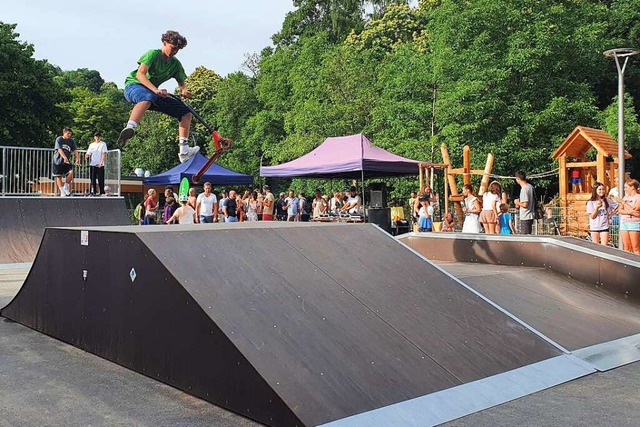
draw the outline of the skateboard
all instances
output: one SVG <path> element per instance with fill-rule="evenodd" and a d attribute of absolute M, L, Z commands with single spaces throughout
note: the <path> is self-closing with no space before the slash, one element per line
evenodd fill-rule
<path fill-rule="evenodd" d="M 202 176 L 207 170 L 223 153 L 231 148 L 232 144 L 231 139 L 220 136 L 217 130 L 217 127 L 212 127 L 187 103 L 180 97 L 176 95 L 170 94 L 167 95 L 183 103 L 191 113 L 194 118 L 204 126 L 212 136 L 214 144 L 214 151 L 205 164 L 194 174 L 192 176 L 191 180 L 193 184 L 198 184 Z"/>

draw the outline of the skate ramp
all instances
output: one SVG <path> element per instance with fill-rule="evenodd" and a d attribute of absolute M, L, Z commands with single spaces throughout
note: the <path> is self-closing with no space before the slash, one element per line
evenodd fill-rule
<path fill-rule="evenodd" d="M 66 229 L 48 228 L 31 271 L 20 293 L 0 314 L 11 319 L 268 425 L 388 425 L 389 420 L 412 420 L 419 424 L 437 412 L 439 423 L 594 371 L 563 353 L 562 348 L 372 225 L 331 225 L 260 223 L 187 226 L 105 227 Z M 383 422 L 371 424 L 365 414 L 372 414 Z"/>
<path fill-rule="evenodd" d="M 10 197 L 2 196 L 0 200 L 0 264 L 32 262 L 37 252 L 46 227 L 62 227 L 110 225 L 126 225 L 130 224 L 124 199 L 117 197 L 103 197 L 99 198 L 79 197 Z"/>
<path fill-rule="evenodd" d="M 601 371 L 640 360 L 640 257 L 623 251 L 574 238 L 550 237 L 421 233 L 403 236 L 400 240 L 427 258 L 436 262 L 444 269 L 487 298 L 496 303 L 573 353 L 588 361 Z"/>

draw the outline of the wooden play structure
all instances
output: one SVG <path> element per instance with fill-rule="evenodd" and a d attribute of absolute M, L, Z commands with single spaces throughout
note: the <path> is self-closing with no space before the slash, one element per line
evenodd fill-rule
<path fill-rule="evenodd" d="M 466 145 L 463 148 L 463 168 L 453 168 L 451 162 L 448 150 L 445 144 L 441 144 L 441 152 L 443 160 L 445 173 L 444 187 L 445 199 L 445 215 L 449 209 L 449 202 L 453 202 L 459 225 L 461 226 L 464 220 L 464 215 L 462 208 L 463 195 L 459 193 L 456 181 L 456 175 L 463 175 L 463 185 L 471 184 L 471 175 L 477 175 L 482 176 L 480 187 L 477 191 L 477 195 L 480 196 L 487 190 L 490 182 L 490 176 L 494 162 L 494 157 L 492 153 L 488 153 L 484 171 L 471 169 L 470 152 L 470 147 Z"/>
<path fill-rule="evenodd" d="M 602 182 L 608 190 L 613 187 L 618 173 L 618 142 L 602 130 L 581 126 L 577 126 L 553 154 L 553 159 L 558 160 L 559 168 L 559 204 L 561 208 L 560 230 L 563 235 L 583 236 L 588 232 L 589 222 L 586 213 L 586 203 L 590 198 L 594 182 Z M 580 191 L 572 186 L 571 179 L 572 173 L 579 175 L 582 187 Z M 625 151 L 625 160 L 633 157 Z M 596 160 L 588 160 L 594 156 Z"/>

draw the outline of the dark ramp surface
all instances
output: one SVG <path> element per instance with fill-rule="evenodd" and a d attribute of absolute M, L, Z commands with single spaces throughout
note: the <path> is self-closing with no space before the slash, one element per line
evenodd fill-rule
<path fill-rule="evenodd" d="M 0 197 L 0 264 L 30 262 L 34 260 L 46 227 L 58 227 L 126 225 L 130 224 L 124 198 L 113 197 Z"/>
<path fill-rule="evenodd" d="M 640 303 L 634 299 L 620 297 L 597 288 L 591 284 L 558 273 L 542 267 L 520 267 L 482 264 L 441 262 L 441 266 L 482 294 L 506 309 L 569 350 L 574 350 L 640 333 Z"/>
<path fill-rule="evenodd" d="M 372 225 L 326 225 L 262 223 L 258 225 L 217 224 L 186 227 L 110 227 L 90 229 L 87 247 L 80 244 L 81 229 L 47 229 L 39 255 L 22 289 L 2 315 L 256 420 L 272 425 L 318 425 L 411 399 L 559 356 L 562 352 Z"/>

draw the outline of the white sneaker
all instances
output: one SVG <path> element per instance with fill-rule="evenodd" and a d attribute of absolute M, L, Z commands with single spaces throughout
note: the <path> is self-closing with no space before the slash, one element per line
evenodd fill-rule
<path fill-rule="evenodd" d="M 63 189 L 65 188 L 60 188 L 60 197 L 65 197 L 67 196 L 67 192 Z"/>
<path fill-rule="evenodd" d="M 187 147 L 187 151 L 183 154 L 179 153 L 178 156 L 181 163 L 185 163 L 187 161 L 197 153 L 198 153 L 200 149 L 199 145 L 194 147 Z"/>
<path fill-rule="evenodd" d="M 66 193 L 65 196 L 70 196 L 69 184 L 67 183 L 65 183 L 63 187 L 63 191 Z"/>

